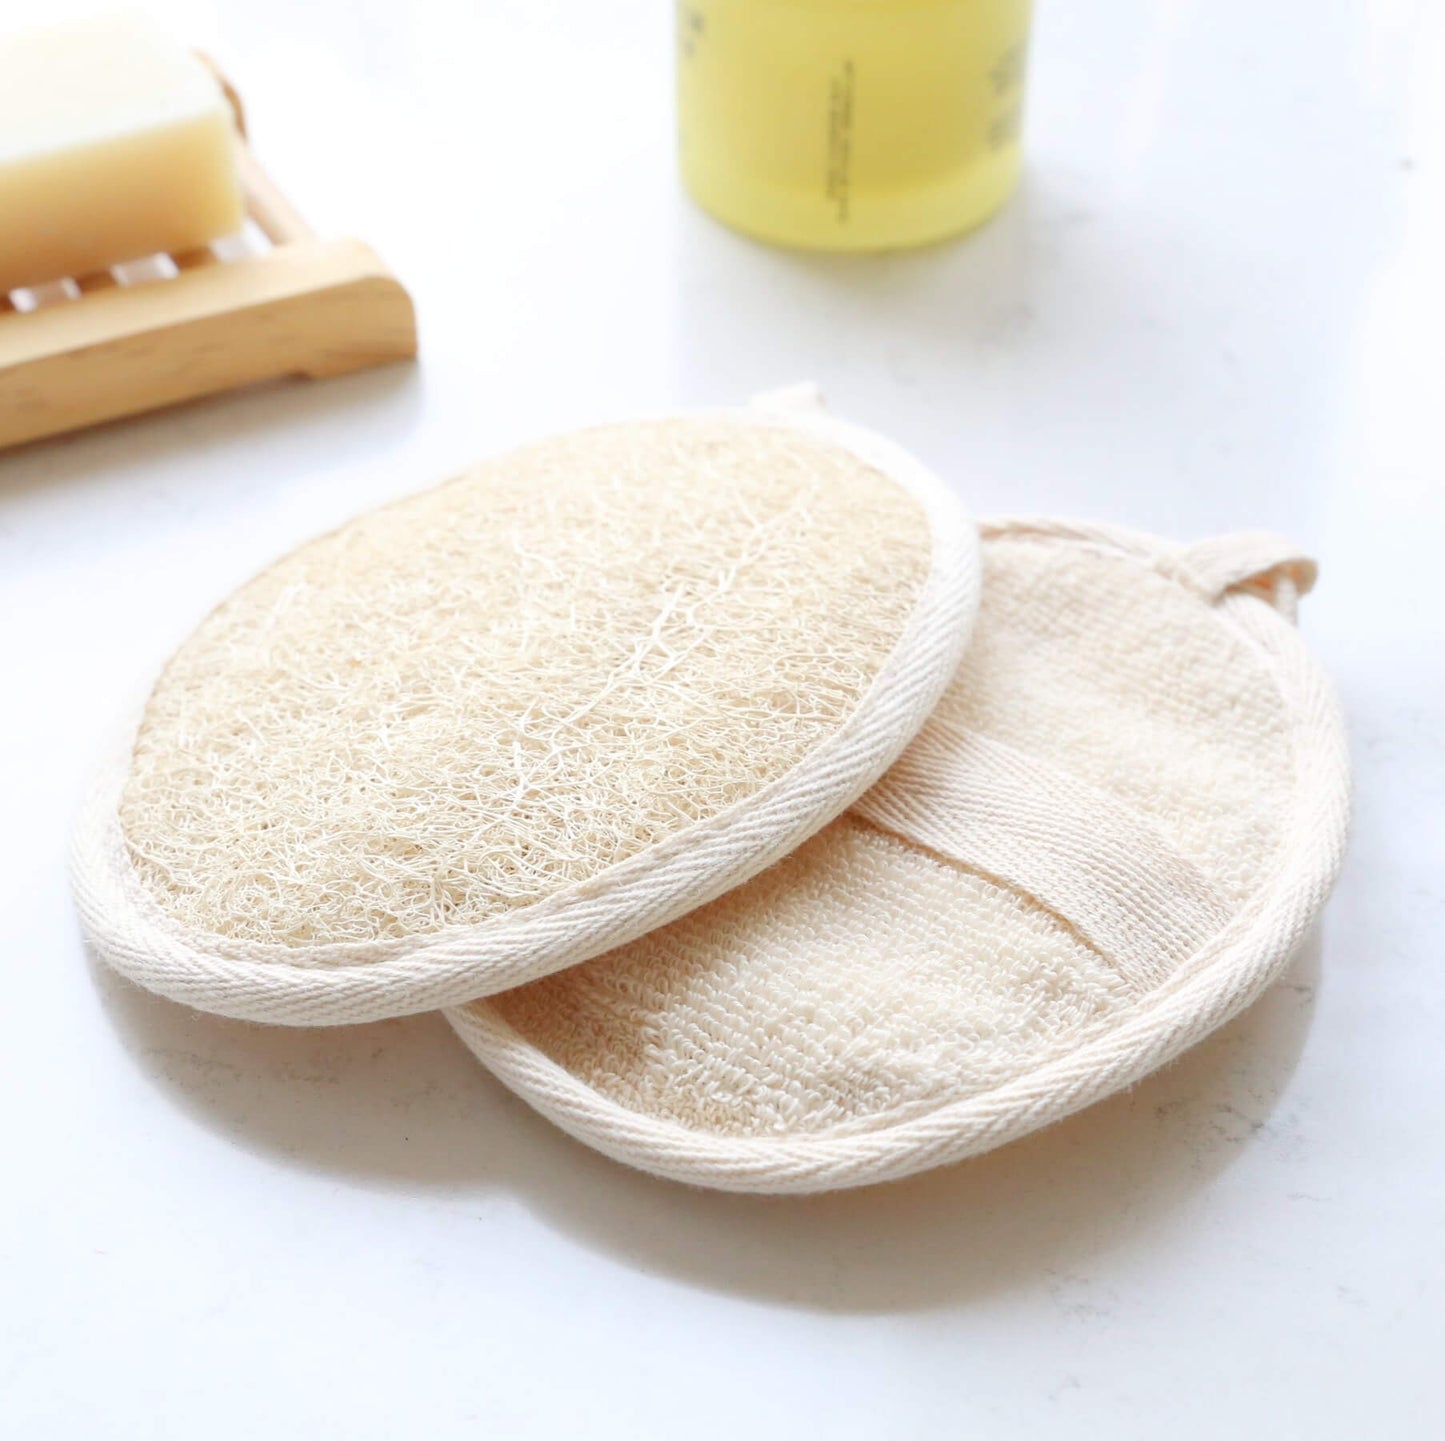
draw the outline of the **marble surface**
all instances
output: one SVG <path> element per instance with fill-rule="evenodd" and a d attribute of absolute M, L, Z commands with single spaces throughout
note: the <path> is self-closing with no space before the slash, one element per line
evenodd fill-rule
<path fill-rule="evenodd" d="M 1000 220 L 960 245 L 866 260 L 807 258 L 750 245 L 692 211 L 672 179 L 669 20 L 662 5 L 220 0 L 158 7 L 224 61 L 248 99 L 258 151 L 320 229 L 368 237 L 412 286 L 421 312 L 423 363 L 329 383 L 279 385 L 0 457 L 0 1073 L 6 1105 L 0 1209 L 0 1431 L 41 1438 L 730 1437 L 1333 1438 L 1439 1436 L 1445 1276 L 1445 826 L 1445 428 L 1445 15 L 1414 0 L 1330 0 L 1266 7 L 1235 0 L 1114 0 L 1043 7 L 1036 32 L 1026 187 Z M 1356 835 L 1316 940 L 1257 1007 L 1160 1076 L 1041 1135 L 969 1164 L 890 1187 L 799 1202 L 709 1196 L 629 1173 L 566 1140 L 484 1076 L 435 1017 L 331 1033 L 266 1030 L 190 1014 L 95 971 L 81 948 L 63 874 L 64 838 L 89 762 L 153 668 L 209 604 L 293 541 L 510 442 L 587 420 L 721 400 L 811 376 L 841 412 L 889 431 L 948 475 L 978 511 L 1073 513 L 1189 538 L 1241 527 L 1285 531 L 1320 556 L 1323 578 L 1302 625 L 1341 687 L 1357 769 Z"/>

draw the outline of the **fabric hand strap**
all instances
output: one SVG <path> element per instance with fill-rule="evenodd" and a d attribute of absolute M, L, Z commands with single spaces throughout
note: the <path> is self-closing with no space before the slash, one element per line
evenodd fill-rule
<path fill-rule="evenodd" d="M 1121 802 L 1047 762 L 989 737 L 965 731 L 935 718 L 879 783 L 853 806 L 853 815 L 955 863 L 991 876 L 1028 895 L 1069 925 L 1114 965 L 1124 979 L 1142 991 L 1152 988 L 1226 922 L 1228 912 L 1199 869 L 1177 851 L 1147 821 Z"/>

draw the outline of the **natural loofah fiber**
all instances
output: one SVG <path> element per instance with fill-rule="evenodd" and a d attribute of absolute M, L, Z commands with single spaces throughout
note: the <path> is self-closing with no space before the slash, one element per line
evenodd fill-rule
<path fill-rule="evenodd" d="M 1188 549 L 1125 533 L 1045 521 L 986 526 L 984 601 L 973 644 L 933 717 L 893 769 L 849 811 L 782 862 L 709 906 L 590 963 L 450 1013 L 454 1028 L 487 1066 L 566 1130 L 617 1158 L 669 1177 L 727 1189 L 796 1193 L 885 1180 L 991 1148 L 1133 1082 L 1236 1013 L 1275 976 L 1320 908 L 1343 853 L 1349 768 L 1331 693 L 1287 620 L 1314 567 L 1268 537 L 1227 537 Z"/>
<path fill-rule="evenodd" d="M 676 420 L 651 427 L 617 427 L 543 444 L 309 544 L 271 568 L 217 610 L 169 664 L 146 708 L 121 806 L 121 825 L 142 883 L 180 924 L 235 939 L 298 946 L 408 937 L 487 920 L 573 884 L 754 793 L 835 732 L 858 703 L 902 633 L 930 564 L 929 525 L 917 501 L 845 451 L 784 430 Z"/>
<path fill-rule="evenodd" d="M 917 730 L 956 660 L 973 615 L 977 582 L 971 527 L 939 484 L 887 443 L 824 418 L 746 411 L 610 426 L 547 441 L 483 465 L 446 485 L 366 515 L 286 556 L 218 607 L 177 652 L 154 687 L 122 767 L 105 776 L 76 839 L 76 882 L 84 920 L 102 955 L 146 985 L 200 1006 L 250 1018 L 308 1023 L 370 1019 L 472 998 L 573 963 L 711 898 L 788 851 L 865 789 Z"/>

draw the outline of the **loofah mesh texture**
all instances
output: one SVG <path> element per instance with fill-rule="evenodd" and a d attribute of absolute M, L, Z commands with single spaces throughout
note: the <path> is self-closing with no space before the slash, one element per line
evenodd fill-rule
<path fill-rule="evenodd" d="M 593 431 L 545 443 L 358 521 L 291 554 L 220 607 L 173 658 L 148 701 L 120 819 L 139 878 L 166 912 L 183 925 L 237 940 L 299 946 L 408 937 L 487 920 L 582 880 L 755 793 L 842 726 L 898 642 L 930 567 L 928 520 L 916 500 L 845 450 L 775 427 L 744 430 L 722 421 L 674 421 Z"/>
<path fill-rule="evenodd" d="M 1302 571 L 1287 553 L 1249 537 L 1188 551 L 1120 533 L 1022 522 L 994 527 L 986 547 L 983 610 L 967 657 L 924 731 L 879 786 L 785 861 L 704 909 L 598 960 L 450 1015 L 463 1040 L 504 1080 L 568 1130 L 620 1159 L 683 1180 L 735 1189 L 802 1192 L 889 1178 L 994 1146 L 1135 1080 L 1236 1012 L 1276 973 L 1322 902 L 1343 850 L 1348 769 L 1331 696 L 1285 618 Z"/>
<path fill-rule="evenodd" d="M 890 446 L 832 422 L 737 413 L 604 427 L 536 445 L 358 520 L 293 552 L 224 602 L 175 654 L 148 701 L 116 799 L 106 792 L 77 849 L 77 891 L 101 953 L 150 986 L 215 1010 L 278 1021 L 357 1020 L 469 997 L 548 971 L 709 898 L 788 850 L 863 790 L 914 733 L 945 680 L 971 620 L 977 583 L 968 523 L 936 483 Z M 664 851 L 678 871 L 662 891 L 627 896 L 568 927 L 568 902 L 607 900 L 607 880 Z M 344 972 L 402 962 L 363 1004 Z M 686 845 L 709 828 L 724 833 L 718 851 Z M 340 980 L 329 988 L 307 973 L 325 968 Z"/>

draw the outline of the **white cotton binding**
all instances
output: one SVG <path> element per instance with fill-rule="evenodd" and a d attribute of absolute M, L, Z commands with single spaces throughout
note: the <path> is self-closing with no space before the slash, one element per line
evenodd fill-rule
<path fill-rule="evenodd" d="M 599 428 L 527 448 L 300 547 L 218 607 L 172 659 L 94 789 L 73 837 L 73 886 L 86 935 L 105 962 L 157 993 L 224 1015 L 293 1025 L 359 1022 L 465 1002 L 578 963 L 668 922 L 747 880 L 839 814 L 895 760 L 934 706 L 966 643 L 978 597 L 975 529 L 945 487 L 895 445 L 818 413 L 791 392 L 756 408 Z"/>
<path fill-rule="evenodd" d="M 1315 567 L 1271 536 L 1222 537 L 1190 548 L 1103 527 L 1030 519 L 985 525 L 983 603 L 971 648 L 933 717 L 891 771 L 850 810 L 776 866 L 700 911 L 574 970 L 448 1013 L 455 1030 L 490 1070 L 565 1130 L 618 1160 L 679 1181 L 737 1191 L 801 1193 L 886 1181 L 997 1147 L 1135 1082 L 1239 1012 L 1278 974 L 1319 912 L 1341 860 L 1347 827 L 1348 758 L 1332 691 L 1288 620 Z"/>

